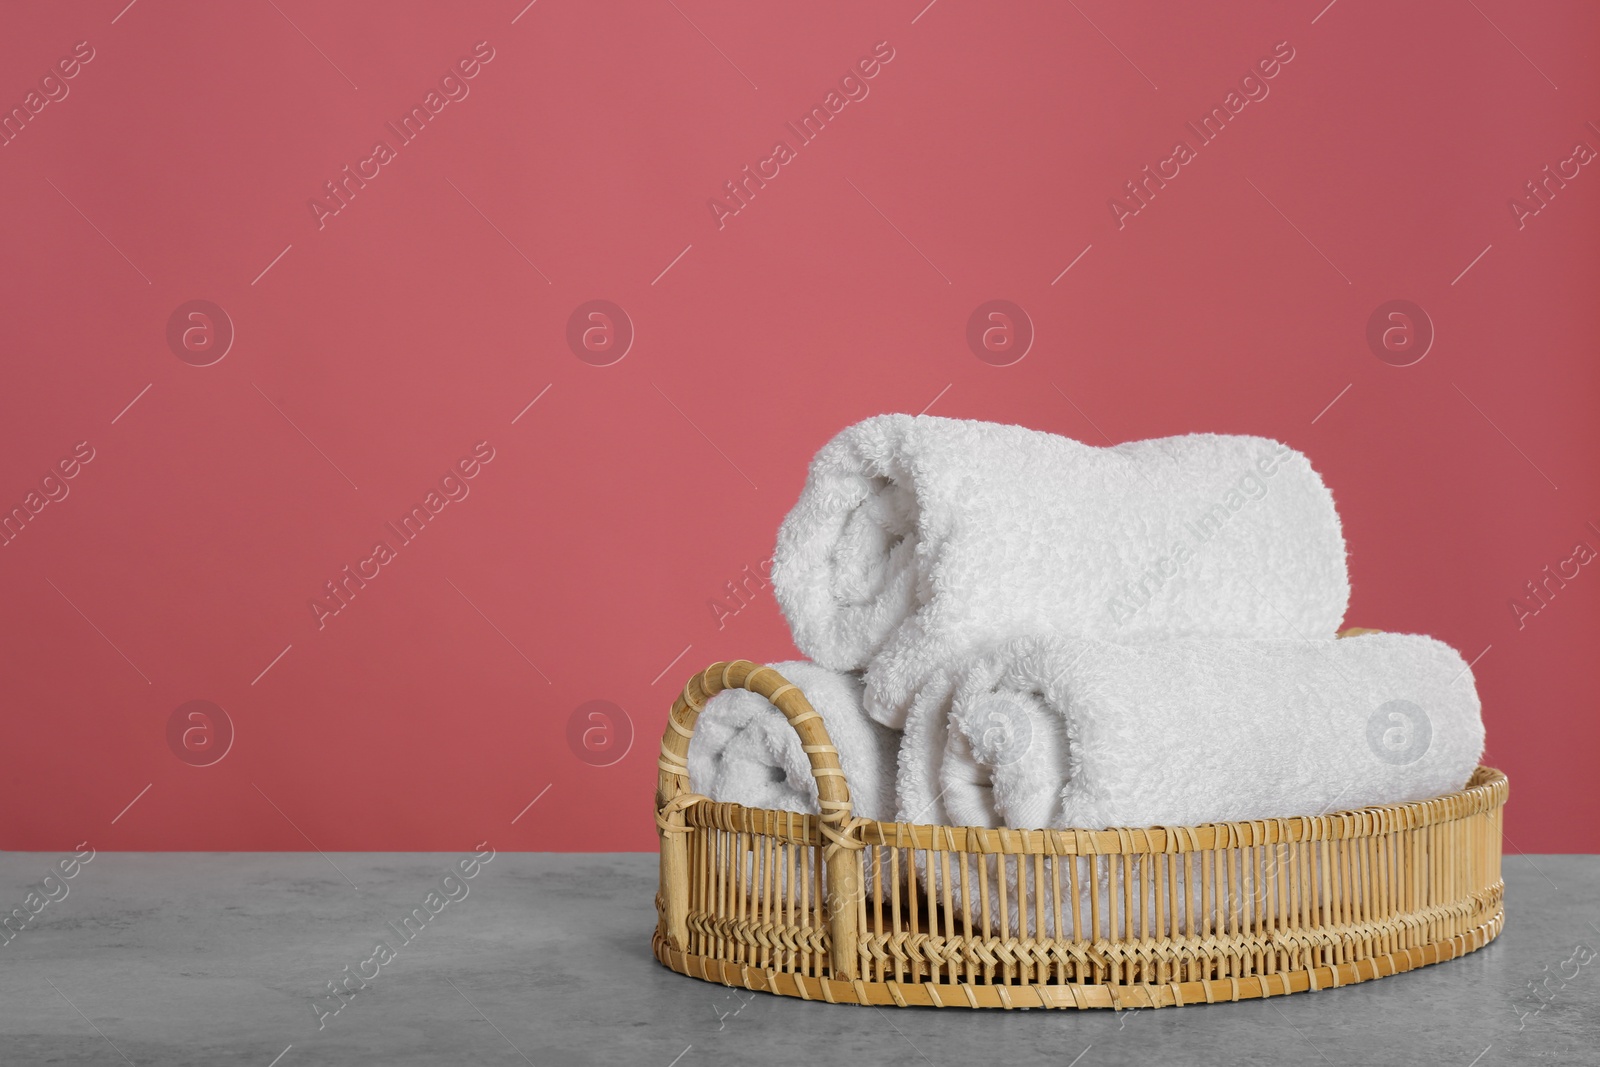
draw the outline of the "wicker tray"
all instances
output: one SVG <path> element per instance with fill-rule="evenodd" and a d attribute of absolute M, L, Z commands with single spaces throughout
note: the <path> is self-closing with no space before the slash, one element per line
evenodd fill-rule
<path fill-rule="evenodd" d="M 1158 1007 L 1265 997 L 1356 983 L 1460 956 L 1491 941 L 1502 928 L 1501 821 L 1508 783 L 1500 771 L 1479 766 L 1465 790 L 1424 801 L 1309 817 L 1192 826 L 1089 831 L 960 828 L 852 818 L 847 784 L 822 720 L 798 689 L 772 669 L 741 660 L 713 665 L 691 679 L 672 707 L 662 745 L 656 819 L 662 837 L 654 956 L 670 969 L 705 980 L 807 999 L 872 1005 L 1031 1008 Z M 686 755 L 698 714 L 711 695 L 735 686 L 759 693 L 782 711 L 805 744 L 821 800 L 821 816 L 741 807 L 688 792 Z"/>

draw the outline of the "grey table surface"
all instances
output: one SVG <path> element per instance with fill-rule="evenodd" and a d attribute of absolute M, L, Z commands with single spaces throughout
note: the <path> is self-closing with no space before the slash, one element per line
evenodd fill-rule
<path fill-rule="evenodd" d="M 668 972 L 649 953 L 657 863 L 654 854 L 496 854 L 470 880 L 444 881 L 459 856 L 442 854 L 97 854 L 69 879 L 43 880 L 61 857 L 38 852 L 0 855 L 0 912 L 29 908 L 30 886 L 53 897 L 0 947 L 0 1064 L 214 1065 L 607 1064 L 689 1067 L 711 1064 L 1052 1064 L 1069 1067 L 1121 1064 L 1421 1064 L 1478 1067 L 1512 1064 L 1600 1064 L 1600 927 L 1600 856 L 1507 857 L 1507 926 L 1495 943 L 1455 961 L 1354 986 L 1263 1001 L 1129 1012 L 902 1010 L 810 1003 L 713 985 Z M 326 982 L 377 969 L 377 976 L 347 999 L 329 998 Z M 406 942 L 391 924 L 419 907 L 429 921 Z M 364 964 L 380 940 L 398 949 L 387 962 Z"/>

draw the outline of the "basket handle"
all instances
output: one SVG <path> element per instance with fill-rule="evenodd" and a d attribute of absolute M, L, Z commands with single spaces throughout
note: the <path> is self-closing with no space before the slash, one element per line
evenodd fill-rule
<path fill-rule="evenodd" d="M 660 862 L 664 935 L 673 949 L 683 952 L 687 945 L 688 879 L 687 830 L 682 809 L 704 798 L 689 792 L 687 754 L 696 721 L 707 700 L 726 689 L 741 688 L 761 695 L 782 713 L 800 737 L 816 782 L 821 812 L 819 827 L 826 840 L 825 863 L 830 886 L 856 884 L 856 852 L 863 846 L 854 832 L 859 821 L 852 819 L 848 784 L 823 720 L 799 689 L 773 668 L 742 660 L 715 663 L 691 678 L 672 705 L 661 746 L 655 816 L 661 837 Z M 830 958 L 835 977 L 853 979 L 856 975 L 857 939 L 856 908 L 838 905 L 830 907 Z"/>

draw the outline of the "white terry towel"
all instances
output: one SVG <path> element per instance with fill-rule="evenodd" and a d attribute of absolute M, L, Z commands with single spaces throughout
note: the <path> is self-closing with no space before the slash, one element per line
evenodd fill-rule
<path fill-rule="evenodd" d="M 690 787 L 716 801 L 737 803 L 751 807 L 814 813 L 820 812 L 815 780 L 798 734 L 781 712 L 760 695 L 743 689 L 727 689 L 709 699 L 699 716 L 688 752 Z M 803 660 L 770 664 L 784 678 L 798 687 L 821 717 L 839 756 L 852 801 L 852 815 L 890 821 L 895 814 L 894 786 L 899 733 L 868 718 L 862 708 L 862 681 L 857 673 L 832 671 Z"/>
<path fill-rule="evenodd" d="M 928 686 L 906 724 L 897 782 L 902 819 L 960 825 L 1093 829 L 1233 821 L 1303 815 L 1424 799 L 1463 788 L 1478 763 L 1485 735 L 1471 669 L 1452 648 L 1427 636 L 1375 633 L 1347 638 L 1314 641 L 1193 639 L 1125 645 L 1081 638 L 1024 638 L 968 659 L 947 685 Z"/>
<path fill-rule="evenodd" d="M 816 454 L 799 500 L 780 528 L 774 566 L 775 593 L 799 648 L 815 662 L 839 670 L 867 668 L 867 713 L 890 726 L 902 727 L 913 696 L 929 675 L 965 654 L 1011 637 L 1043 633 L 1086 634 L 1122 641 L 1197 635 L 1332 638 L 1344 614 L 1349 593 L 1343 536 L 1330 492 L 1304 456 L 1285 445 L 1258 437 L 1201 434 L 1098 447 L 1018 426 L 898 414 L 874 417 L 845 429 Z"/>

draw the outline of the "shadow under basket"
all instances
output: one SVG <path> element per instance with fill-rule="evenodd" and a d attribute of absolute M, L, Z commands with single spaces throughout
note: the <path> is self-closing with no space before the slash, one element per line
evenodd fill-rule
<path fill-rule="evenodd" d="M 1237 1000 L 1335 988 L 1454 958 L 1491 942 L 1503 926 L 1502 819 L 1508 784 L 1501 771 L 1479 766 L 1465 790 L 1427 800 L 1312 817 L 1098 831 L 990 829 L 884 822 L 851 817 L 848 786 L 822 720 L 799 690 L 773 669 L 741 660 L 713 665 L 691 679 L 673 706 L 662 745 L 656 819 L 661 839 L 654 956 L 673 971 L 709 981 L 811 1000 L 872 1005 L 1029 1008 L 1143 1008 Z M 783 713 L 802 739 L 817 783 L 822 815 L 747 808 L 689 793 L 686 756 L 697 717 L 708 698 L 729 687 L 758 692 Z"/>

